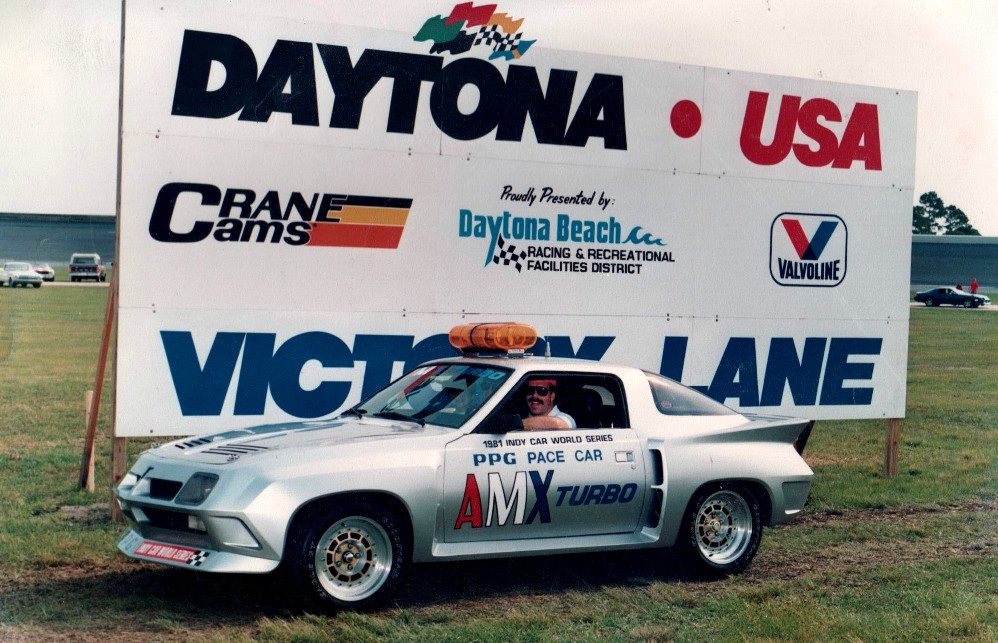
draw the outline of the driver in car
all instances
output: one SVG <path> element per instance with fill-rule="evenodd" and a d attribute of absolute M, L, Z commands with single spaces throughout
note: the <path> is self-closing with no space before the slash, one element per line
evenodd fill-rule
<path fill-rule="evenodd" d="M 528 380 L 525 387 L 526 403 L 529 414 L 523 421 L 524 430 L 534 431 L 541 430 L 549 430 L 572 429 L 576 428 L 576 423 L 572 416 L 559 410 L 555 402 L 557 384 L 557 380 L 553 378 L 537 378 Z"/>

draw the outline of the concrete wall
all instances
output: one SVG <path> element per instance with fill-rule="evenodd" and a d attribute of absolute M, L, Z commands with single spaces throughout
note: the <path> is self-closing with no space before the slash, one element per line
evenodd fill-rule
<path fill-rule="evenodd" d="M 0 260 L 21 260 L 62 264 L 68 263 L 71 255 L 78 252 L 97 252 L 105 263 L 113 261 L 115 254 L 115 216 L 55 215 L 0 213 Z"/>
<path fill-rule="evenodd" d="M 917 285 L 954 285 L 959 283 L 968 289 L 971 278 L 976 277 L 981 286 L 990 289 L 998 288 L 998 237 L 913 235 L 912 241 L 911 283 Z"/>

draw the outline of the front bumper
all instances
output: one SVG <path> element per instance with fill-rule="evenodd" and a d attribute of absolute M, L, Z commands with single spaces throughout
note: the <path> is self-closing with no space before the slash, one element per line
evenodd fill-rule
<path fill-rule="evenodd" d="M 118 547 L 126 556 L 141 560 L 211 572 L 236 573 L 265 573 L 274 570 L 280 563 L 280 553 L 269 546 L 267 540 L 258 533 L 245 513 L 238 511 L 227 511 L 209 504 L 192 506 L 151 497 L 147 488 L 139 489 L 122 485 L 115 490 L 115 497 L 130 529 L 118 542 Z"/>
<path fill-rule="evenodd" d="M 161 540 L 144 537 L 134 528 L 124 534 L 118 541 L 118 549 L 127 556 L 135 559 L 205 572 L 226 573 L 265 573 L 273 571 L 280 562 L 195 545 L 166 542 L 175 539 L 169 538 Z"/>

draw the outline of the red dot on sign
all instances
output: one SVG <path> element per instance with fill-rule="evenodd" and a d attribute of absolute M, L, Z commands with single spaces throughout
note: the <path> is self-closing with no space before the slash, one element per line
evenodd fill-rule
<path fill-rule="evenodd" d="M 701 126 L 702 118 L 699 107 L 693 102 L 689 100 L 681 100 L 673 107 L 670 117 L 670 121 L 672 128 L 677 135 L 683 138 L 689 138 L 697 134 Z"/>

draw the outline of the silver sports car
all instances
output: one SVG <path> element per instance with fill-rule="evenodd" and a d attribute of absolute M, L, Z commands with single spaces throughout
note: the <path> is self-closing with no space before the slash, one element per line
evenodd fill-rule
<path fill-rule="evenodd" d="M 744 416 L 674 381 L 632 367 L 523 355 L 533 341 L 518 329 L 482 329 L 480 324 L 471 330 L 487 338 L 455 343 L 465 356 L 426 363 L 334 419 L 256 427 L 176 441 L 143 453 L 115 491 L 130 528 L 117 545 L 129 557 L 208 572 L 265 573 L 280 567 L 304 597 L 329 607 L 364 608 L 385 600 L 398 588 L 412 562 L 670 547 L 706 576 L 742 572 L 757 551 L 764 526 L 786 522 L 803 509 L 813 474 L 793 446 L 807 422 L 788 418 Z"/>

